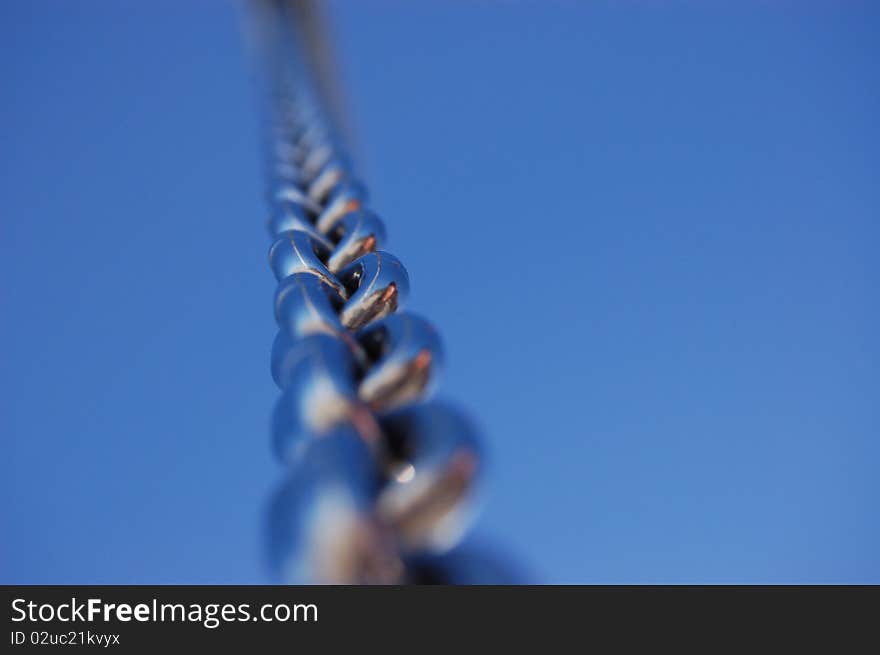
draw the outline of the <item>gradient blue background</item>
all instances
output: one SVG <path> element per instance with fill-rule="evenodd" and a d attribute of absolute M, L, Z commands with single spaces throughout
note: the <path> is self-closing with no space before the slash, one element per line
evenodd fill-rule
<path fill-rule="evenodd" d="M 412 308 L 434 319 L 449 351 L 443 391 L 472 409 L 484 427 L 492 459 L 478 534 L 520 561 L 534 580 L 553 582 L 880 582 L 877 259 L 880 211 L 880 78 L 877 4 L 829 3 L 475 3 L 333 3 L 329 8 L 368 182 L 413 284 Z M 0 11 L 3 93 L 0 109 L 0 431 L 0 583 L 238 583 L 266 581 L 260 539 L 263 503 L 282 473 L 268 449 L 267 421 L 276 393 L 268 372 L 273 284 L 267 265 L 256 105 L 242 38 L 240 5 L 168 2 L 4 2 Z"/>

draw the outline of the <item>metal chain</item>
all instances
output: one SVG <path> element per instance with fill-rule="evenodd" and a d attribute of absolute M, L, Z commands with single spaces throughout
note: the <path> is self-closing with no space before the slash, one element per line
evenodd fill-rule
<path fill-rule="evenodd" d="M 269 505 L 269 559 L 281 581 L 300 583 L 344 583 L 460 582 L 435 554 L 445 552 L 459 540 L 468 521 L 469 502 L 482 461 L 473 427 L 461 412 L 447 404 L 426 400 L 440 370 L 444 354 L 436 330 L 423 318 L 402 310 L 411 286 L 406 269 L 395 256 L 381 249 L 387 239 L 382 220 L 367 207 L 367 195 L 316 92 L 302 53 L 296 51 L 296 37 L 280 3 L 271 6 L 270 87 L 269 173 L 271 215 L 267 224 L 272 241 L 268 259 L 278 284 L 273 305 L 279 330 L 272 348 L 271 373 L 281 392 L 271 424 L 275 453 L 286 466 L 286 478 Z"/>

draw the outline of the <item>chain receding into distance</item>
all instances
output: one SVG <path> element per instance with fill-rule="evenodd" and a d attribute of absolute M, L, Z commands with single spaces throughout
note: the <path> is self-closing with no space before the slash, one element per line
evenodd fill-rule
<path fill-rule="evenodd" d="M 454 406 L 427 399 L 442 365 L 443 353 L 437 332 L 424 318 L 402 310 L 411 289 L 407 271 L 397 257 L 384 250 L 386 234 L 383 222 L 368 206 L 366 189 L 356 174 L 316 84 L 295 24 L 300 12 L 286 2 L 262 2 L 261 44 L 267 91 L 270 265 L 278 284 L 273 303 L 278 332 L 272 348 L 271 372 L 281 392 L 272 420 L 273 449 L 285 468 L 284 480 L 270 501 L 268 524 L 270 560 L 278 580 L 287 583 L 376 583 L 463 582 L 461 571 L 473 571 L 475 565 L 455 558 L 454 547 L 463 534 L 470 514 L 474 484 L 483 464 L 472 423 Z"/>

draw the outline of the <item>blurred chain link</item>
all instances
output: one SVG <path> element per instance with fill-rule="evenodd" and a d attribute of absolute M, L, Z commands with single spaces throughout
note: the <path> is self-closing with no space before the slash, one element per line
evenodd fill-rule
<path fill-rule="evenodd" d="M 464 532 L 482 459 L 474 429 L 459 409 L 428 399 L 443 363 L 443 351 L 438 334 L 428 320 L 403 310 L 411 284 L 403 263 L 383 248 L 387 239 L 383 221 L 369 208 L 366 188 L 358 178 L 314 81 L 295 22 L 303 16 L 303 3 L 258 2 L 267 97 L 269 202 L 270 266 L 278 282 L 273 306 L 279 330 L 272 348 L 271 373 L 281 391 L 272 422 L 273 449 L 286 468 L 286 477 L 269 505 L 269 543 L 271 560 L 280 581 L 295 583 L 350 583 L 471 582 L 475 568 L 452 549 Z"/>

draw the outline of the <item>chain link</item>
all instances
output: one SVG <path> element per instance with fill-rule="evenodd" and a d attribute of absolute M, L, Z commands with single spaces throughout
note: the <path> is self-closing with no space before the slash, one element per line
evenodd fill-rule
<path fill-rule="evenodd" d="M 302 54 L 296 52 L 296 35 L 284 21 L 282 5 L 273 5 L 269 49 L 269 195 L 271 214 L 267 224 L 272 241 L 268 261 L 278 283 L 273 307 L 279 330 L 272 348 L 271 373 L 281 392 L 272 421 L 273 450 L 286 467 L 285 480 L 269 504 L 269 556 L 280 581 L 298 583 L 394 583 L 426 581 L 456 582 L 452 567 L 443 568 L 436 554 L 448 551 L 463 534 L 482 460 L 474 428 L 461 412 L 448 404 L 427 400 L 442 366 L 443 352 L 438 334 L 427 320 L 402 310 L 411 286 L 406 269 L 395 256 L 383 250 L 387 237 L 382 220 L 367 207 L 367 195 L 309 78 Z"/>

